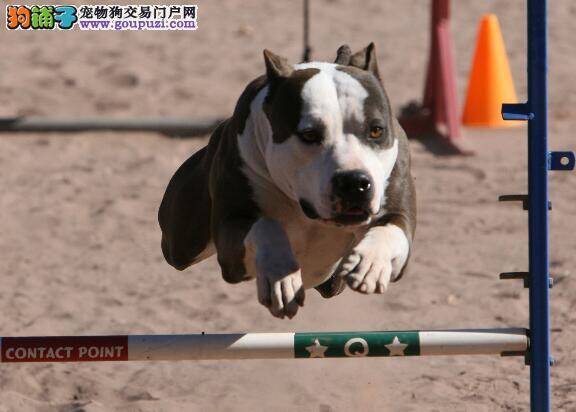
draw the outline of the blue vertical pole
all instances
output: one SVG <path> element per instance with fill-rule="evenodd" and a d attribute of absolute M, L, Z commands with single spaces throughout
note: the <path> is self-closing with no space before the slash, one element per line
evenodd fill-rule
<path fill-rule="evenodd" d="M 529 189 L 529 262 L 530 284 L 529 296 L 530 328 L 530 356 L 531 412 L 548 412 L 550 408 L 550 339 L 549 316 L 549 269 L 548 246 L 548 193 L 547 102 L 547 0 L 528 0 L 528 105 L 533 117 L 528 123 Z"/>

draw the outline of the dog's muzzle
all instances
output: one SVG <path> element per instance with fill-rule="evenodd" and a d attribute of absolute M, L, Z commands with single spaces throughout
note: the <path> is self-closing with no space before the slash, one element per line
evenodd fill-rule
<path fill-rule="evenodd" d="M 361 170 L 354 170 L 352 171 L 340 172 L 334 175 L 332 179 L 332 184 L 333 204 L 335 217 L 334 219 L 337 223 L 346 224 L 357 224 L 367 220 L 370 216 L 370 204 L 374 195 L 372 178 Z"/>

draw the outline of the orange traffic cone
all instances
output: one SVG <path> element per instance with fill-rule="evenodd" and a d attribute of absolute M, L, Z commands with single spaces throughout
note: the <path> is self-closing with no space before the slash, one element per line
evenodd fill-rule
<path fill-rule="evenodd" d="M 503 121 L 501 114 L 501 107 L 503 103 L 517 103 L 517 97 L 498 20 L 495 15 L 491 14 L 483 17 L 480 23 L 477 42 L 463 115 L 463 124 L 467 126 L 492 127 L 498 127 L 518 125 L 523 122 L 509 121 Z"/>

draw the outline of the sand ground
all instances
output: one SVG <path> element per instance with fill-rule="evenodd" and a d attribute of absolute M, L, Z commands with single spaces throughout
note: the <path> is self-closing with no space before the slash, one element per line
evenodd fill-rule
<path fill-rule="evenodd" d="M 498 281 L 498 272 L 527 269 L 527 217 L 518 205 L 498 204 L 497 195 L 526 191 L 526 141 L 524 128 L 501 130 L 465 130 L 467 141 L 478 153 L 472 157 L 434 156 L 415 141 L 412 147 L 418 195 L 419 224 L 410 273 L 383 296 L 366 297 L 348 291 L 334 300 L 324 300 L 311 290 L 305 307 L 292 321 L 274 319 L 257 303 L 254 284 L 227 285 L 213 259 L 180 273 L 163 262 L 156 212 L 168 179 L 182 161 L 204 144 L 206 140 L 172 140 L 156 134 L 101 133 L 0 135 L 0 251 L 0 314 L 0 335 L 224 332 L 228 331 L 357 330 L 526 326 L 528 293 L 518 283 Z M 524 411 L 528 409 L 528 369 L 520 358 L 476 357 L 440 357 L 436 358 L 303 361 L 261 361 L 177 363 L 10 365 L 0 366 L 0 411 L 364 411 Z M 300 1 L 199 1 L 199 31 L 192 33 L 164 32 L 2 32 L 0 51 L 0 116 L 31 115 L 60 116 L 228 116 L 245 84 L 264 70 L 260 51 L 266 47 L 297 61 L 301 56 Z M 312 5 L 314 57 L 330 60 L 342 42 L 359 49 L 374 39 L 378 46 L 380 68 L 396 108 L 420 96 L 427 53 L 428 2 L 420 0 L 380 1 L 313 0 Z M 552 291 L 553 351 L 558 363 L 553 369 L 554 410 L 576 411 L 576 283 L 574 271 L 576 186 L 571 173 L 554 172 L 551 176 L 552 219 L 551 267 L 558 284 Z M 550 1 L 551 149 L 575 151 L 576 99 L 576 48 L 573 37 L 576 4 L 569 0 Z M 482 13 L 495 12 L 500 19 L 519 96 L 526 96 L 524 0 L 465 1 L 454 2 L 454 29 L 460 102 L 464 94 L 478 20 Z"/>

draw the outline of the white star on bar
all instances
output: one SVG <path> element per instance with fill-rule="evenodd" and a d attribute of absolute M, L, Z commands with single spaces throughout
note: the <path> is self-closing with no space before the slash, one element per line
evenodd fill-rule
<path fill-rule="evenodd" d="M 305 348 L 310 354 L 310 358 L 323 358 L 325 357 L 325 353 L 329 346 L 325 346 L 321 345 L 318 339 L 314 339 L 313 345 L 305 347 Z"/>
<path fill-rule="evenodd" d="M 391 344 L 385 345 L 384 345 L 389 351 L 389 356 L 405 356 L 404 352 L 408 344 L 404 344 L 400 342 L 399 337 L 395 336 Z"/>

